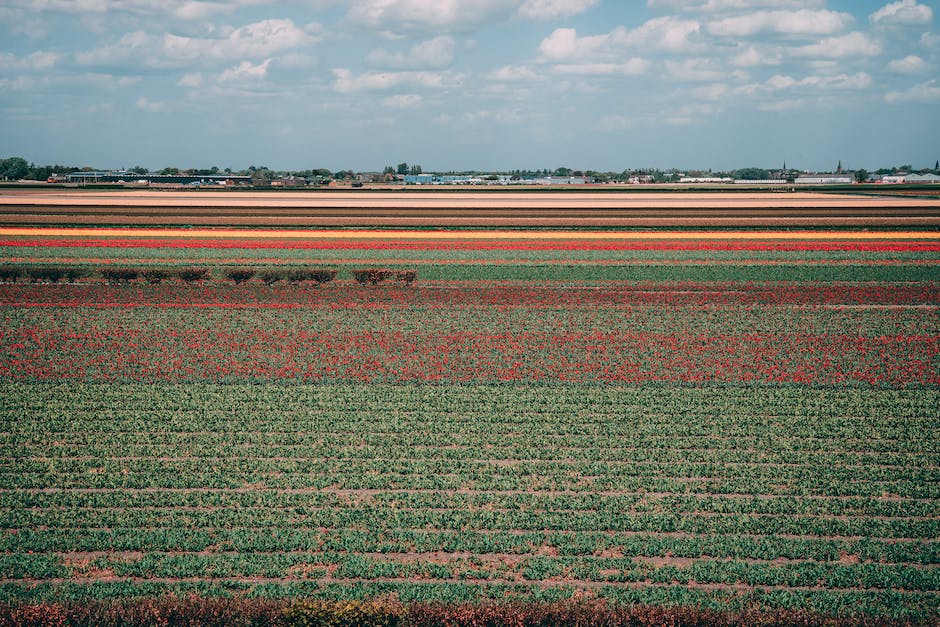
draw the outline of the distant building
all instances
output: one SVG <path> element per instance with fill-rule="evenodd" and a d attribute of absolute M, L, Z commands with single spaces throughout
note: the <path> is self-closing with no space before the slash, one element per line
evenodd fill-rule
<path fill-rule="evenodd" d="M 695 184 L 699 184 L 703 183 L 712 184 L 718 184 L 731 183 L 734 181 L 729 177 L 681 177 L 678 183 Z"/>
<path fill-rule="evenodd" d="M 940 176 L 930 173 L 926 174 L 913 174 L 905 176 L 905 182 L 908 183 L 930 183 L 928 184 L 940 183 Z"/>
<path fill-rule="evenodd" d="M 194 186 L 205 185 L 251 185 L 252 179 L 248 176 L 239 176 L 228 174 L 206 175 L 179 175 L 139 174 L 121 170 L 104 172 L 100 171 L 82 172 L 75 172 L 65 175 L 69 183 L 87 184 L 92 183 L 131 183 L 157 185 L 190 185 Z"/>
<path fill-rule="evenodd" d="M 881 177 L 881 182 L 887 184 L 901 184 L 905 183 L 909 175 L 886 175 Z"/>
<path fill-rule="evenodd" d="M 806 175 L 798 177 L 795 181 L 796 184 L 819 185 L 848 184 L 852 184 L 854 181 L 852 177 L 840 175 L 830 175 L 826 174 L 822 175 L 816 174 L 818 175 Z"/>
<path fill-rule="evenodd" d="M 553 186 L 562 185 L 583 185 L 591 182 L 586 177 L 580 176 L 550 176 L 534 180 L 534 183 L 542 185 L 548 185 Z"/>
<path fill-rule="evenodd" d="M 789 182 L 785 179 L 767 179 L 755 180 L 739 179 L 734 181 L 735 184 L 743 184 L 766 185 L 770 185 L 785 184 Z"/>

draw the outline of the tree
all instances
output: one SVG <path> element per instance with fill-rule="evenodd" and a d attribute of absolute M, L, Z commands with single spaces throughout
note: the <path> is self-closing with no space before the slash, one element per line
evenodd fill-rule
<path fill-rule="evenodd" d="M 409 167 L 406 162 L 398 163 L 396 170 L 398 175 L 405 175 L 409 173 Z"/>
<path fill-rule="evenodd" d="M 145 168 L 139 165 L 138 165 L 128 170 L 132 173 L 140 175 L 144 175 L 148 174 L 148 170 Z"/>
<path fill-rule="evenodd" d="M 940 160 L 938 160 L 935 162 L 934 171 L 935 173 L 940 174 Z"/>
<path fill-rule="evenodd" d="M 767 170 L 760 168 L 744 168 L 736 171 L 734 174 L 737 179 L 744 180 L 766 180 L 770 178 L 770 174 Z"/>
<path fill-rule="evenodd" d="M 418 175 L 422 173 L 422 167 L 419 165 L 414 165 L 409 169 L 409 173 L 413 175 Z"/>
<path fill-rule="evenodd" d="M 855 180 L 860 183 L 864 183 L 868 180 L 869 174 L 867 170 L 863 169 L 860 169 L 855 172 Z"/>
<path fill-rule="evenodd" d="M 29 165 L 26 160 L 20 157 L 10 157 L 0 161 L 0 179 L 7 180 L 19 180 L 25 178 L 29 171 Z"/>

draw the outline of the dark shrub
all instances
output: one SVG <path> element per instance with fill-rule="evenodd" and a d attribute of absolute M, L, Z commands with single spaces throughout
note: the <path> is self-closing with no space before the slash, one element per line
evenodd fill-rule
<path fill-rule="evenodd" d="M 256 274 L 255 270 L 246 268 L 238 268 L 234 269 L 231 269 L 226 272 L 226 276 L 235 283 L 238 284 L 249 280 Z"/>
<path fill-rule="evenodd" d="M 260 273 L 261 279 L 265 284 L 270 285 L 277 283 L 285 278 L 285 272 L 280 270 L 271 270 Z"/>
<path fill-rule="evenodd" d="M 308 270 L 300 269 L 294 269 L 286 271 L 286 277 L 289 282 L 294 284 L 298 283 L 303 282 L 310 279 L 309 272 Z"/>
<path fill-rule="evenodd" d="M 358 283 L 363 285 L 367 283 L 375 285 L 388 279 L 393 276 L 393 272 L 391 270 L 383 269 L 360 269 L 351 271 L 354 278 Z"/>
<path fill-rule="evenodd" d="M 406 285 L 410 285 L 416 280 L 417 276 L 417 272 L 413 270 L 408 270 L 404 271 L 397 271 L 395 275 L 395 280 Z"/>
<path fill-rule="evenodd" d="M 31 283 L 46 282 L 55 283 L 62 279 L 66 274 L 66 269 L 59 267 L 34 267 L 26 269 L 25 273 Z"/>
<path fill-rule="evenodd" d="M 150 284 L 158 284 L 170 275 L 167 271 L 158 269 L 149 269 L 141 272 L 141 276 Z"/>
<path fill-rule="evenodd" d="M 89 273 L 85 269 L 72 267 L 65 270 L 66 278 L 66 282 L 74 282 L 78 279 L 87 275 Z"/>
<path fill-rule="evenodd" d="M 328 283 L 334 280 L 337 274 L 337 270 L 323 269 L 315 269 L 310 271 L 311 278 L 319 284 L 323 284 Z"/>
<path fill-rule="evenodd" d="M 110 283 L 125 283 L 136 279 L 139 275 L 139 271 L 135 269 L 125 268 L 106 268 L 101 270 L 101 275 Z"/>
<path fill-rule="evenodd" d="M 5 267 L 0 267 L 0 281 L 5 282 L 10 282 L 15 283 L 20 276 L 22 276 L 23 272 L 22 268 L 9 266 Z"/>
<path fill-rule="evenodd" d="M 177 274 L 182 281 L 189 283 L 191 283 L 208 279 L 209 275 L 208 269 L 192 268 L 178 270 Z"/>

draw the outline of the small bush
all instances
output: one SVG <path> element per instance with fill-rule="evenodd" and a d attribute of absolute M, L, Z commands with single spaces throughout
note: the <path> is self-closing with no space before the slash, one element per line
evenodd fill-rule
<path fill-rule="evenodd" d="M 168 271 L 157 269 L 149 269 L 141 272 L 141 276 L 150 284 L 159 284 L 163 280 L 168 277 Z"/>
<path fill-rule="evenodd" d="M 289 283 L 295 284 L 306 281 L 310 278 L 309 271 L 302 269 L 294 269 L 286 271 L 286 277 Z"/>
<path fill-rule="evenodd" d="M 205 280 L 209 278 L 209 273 L 208 269 L 192 268 L 182 269 L 177 272 L 177 276 L 186 283 L 192 283 Z"/>
<path fill-rule="evenodd" d="M 404 271 L 399 271 L 395 273 L 395 278 L 397 282 L 402 283 L 406 285 L 410 285 L 416 280 L 417 276 L 417 272 L 413 270 L 408 270 Z"/>
<path fill-rule="evenodd" d="M 19 277 L 23 275 L 23 271 L 22 268 L 16 267 L 0 267 L 0 281 L 15 283 Z"/>
<path fill-rule="evenodd" d="M 323 269 L 313 269 L 310 273 L 311 278 L 319 284 L 323 284 L 328 283 L 334 280 L 337 274 L 337 270 Z"/>
<path fill-rule="evenodd" d="M 34 267 L 26 269 L 25 274 L 32 283 L 43 282 L 57 283 L 61 279 L 66 276 L 66 269 L 59 267 Z"/>
<path fill-rule="evenodd" d="M 101 270 L 101 275 L 110 283 L 126 283 L 137 279 L 139 275 L 139 271 L 135 269 L 125 268 L 106 268 Z"/>
<path fill-rule="evenodd" d="M 272 285 L 284 279 L 285 277 L 285 272 L 280 270 L 270 270 L 268 271 L 262 272 L 260 276 L 262 281 L 263 282 L 268 285 Z"/>
<path fill-rule="evenodd" d="M 67 282 L 74 282 L 78 279 L 84 277 L 89 273 L 85 269 L 72 267 L 65 270 L 66 278 L 65 276 Z"/>
<path fill-rule="evenodd" d="M 247 268 L 237 268 L 226 271 L 226 276 L 236 284 L 240 284 L 251 279 L 256 274 L 255 270 Z"/>
<path fill-rule="evenodd" d="M 361 269 L 357 270 L 352 270 L 352 274 L 357 283 L 364 285 L 367 283 L 374 285 L 383 282 L 393 276 L 393 272 L 391 270 L 383 269 Z"/>

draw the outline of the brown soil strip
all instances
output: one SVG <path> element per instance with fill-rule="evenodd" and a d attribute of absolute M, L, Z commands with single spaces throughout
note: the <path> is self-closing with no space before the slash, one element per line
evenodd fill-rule
<path fill-rule="evenodd" d="M 715 241 L 742 240 L 788 241 L 793 240 L 855 241 L 934 240 L 940 238 L 940 234 L 928 231 L 836 231 L 814 230 L 764 231 L 586 231 L 514 231 L 496 230 L 478 231 L 360 230 L 210 229 L 58 228 L 0 227 L 0 236 L 65 237 L 75 236 L 96 237 L 146 237 L 276 239 L 445 240 L 622 240 L 711 240 Z"/>
<path fill-rule="evenodd" d="M 596 552 L 592 555 L 574 555 L 566 556 L 585 560 L 630 558 L 639 564 L 645 564 L 658 568 L 672 566 L 684 569 L 698 562 L 741 563 L 756 565 L 837 564 L 841 565 L 876 564 L 887 566 L 907 566 L 929 570 L 940 568 L 936 565 L 907 562 L 891 562 L 862 560 L 855 556 L 846 555 L 835 561 L 825 561 L 779 557 L 772 559 L 703 556 L 691 558 L 651 555 L 625 555 L 615 548 Z M 58 556 L 66 566 L 81 565 L 99 558 L 117 559 L 131 562 L 142 560 L 146 555 L 169 556 L 211 556 L 216 557 L 254 555 L 282 555 L 320 557 L 328 554 L 321 551 L 299 550 L 269 551 L 239 551 L 235 550 L 219 551 L 208 550 L 198 551 L 116 551 L 62 552 L 51 550 L 38 553 Z M 475 558 L 494 563 L 516 563 L 532 555 L 555 553 L 551 547 L 539 547 L 528 553 L 472 553 L 464 551 L 396 552 L 354 552 L 350 554 L 367 558 L 405 564 L 420 563 L 450 564 Z"/>
<path fill-rule="evenodd" d="M 0 195 L 0 204 L 27 204 L 81 206 L 120 206 L 125 205 L 159 207 L 273 207 L 396 208 L 486 208 L 507 209 L 538 208 L 577 208 L 599 209 L 608 207 L 648 209 L 757 208 L 899 207 L 939 207 L 938 200 L 893 197 L 889 198 L 854 195 L 824 194 L 807 191 L 792 193 L 746 192 L 739 193 L 691 192 L 639 194 L 628 191 L 611 193 L 557 192 L 511 192 L 494 194 L 485 192 L 417 193 L 387 191 L 363 194 L 355 192 L 301 192 L 286 194 L 266 192 L 194 192 L 133 190 L 109 191 L 94 191 L 74 190 L 46 193 L 34 191 L 4 190 Z"/>
<path fill-rule="evenodd" d="M 896 227 L 929 226 L 940 228 L 940 217 L 807 218 L 667 218 L 534 218 L 512 217 L 481 218 L 463 217 L 380 218 L 374 217 L 242 217 L 178 215 L 174 216 L 130 216 L 114 214 L 106 216 L 81 214 L 60 215 L 34 214 L 14 215 L 0 212 L 0 224 L 12 225 L 21 224 L 156 225 L 243 226 L 302 226 L 306 227 L 327 226 L 378 226 L 401 227 L 429 226 L 446 227 L 450 226 L 505 227 L 695 227 L 725 226 L 736 227 L 776 227 L 891 226 Z"/>
<path fill-rule="evenodd" d="M 319 494 L 354 497 L 371 497 L 383 495 L 436 494 L 445 495 L 473 495 L 563 497 L 593 496 L 612 498 L 639 496 L 657 499 L 675 497 L 706 497 L 718 499 L 741 500 L 758 499 L 762 500 L 793 499 L 825 501 L 868 500 L 879 502 L 895 502 L 934 503 L 937 499 L 888 495 L 869 496 L 861 495 L 811 495 L 687 492 L 611 491 L 543 490 L 493 490 L 410 488 L 376 489 L 368 488 L 274 488 L 252 486 L 235 488 L 46 488 L 0 489 L 0 493 L 48 494 L 67 493 L 91 494 L 116 492 L 127 493 L 264 493 L 287 494 Z"/>

